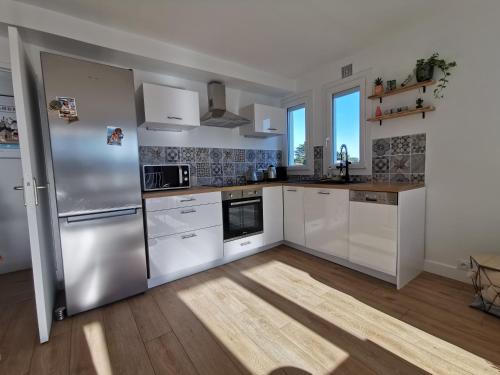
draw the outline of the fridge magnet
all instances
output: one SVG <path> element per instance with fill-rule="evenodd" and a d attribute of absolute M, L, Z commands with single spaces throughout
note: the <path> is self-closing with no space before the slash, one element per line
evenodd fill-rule
<path fill-rule="evenodd" d="M 110 145 L 121 146 L 123 137 L 124 137 L 122 129 L 118 127 L 109 127 L 108 125 L 107 130 L 107 144 Z"/>
<path fill-rule="evenodd" d="M 49 110 L 58 112 L 58 118 L 65 119 L 69 122 L 78 121 L 76 102 L 75 98 L 65 97 L 57 97 L 53 100 L 49 102 Z"/>
<path fill-rule="evenodd" d="M 18 145 L 19 141 L 18 130 L 16 116 L 15 105 L 13 96 L 7 95 L 0 95 L 0 145 Z"/>

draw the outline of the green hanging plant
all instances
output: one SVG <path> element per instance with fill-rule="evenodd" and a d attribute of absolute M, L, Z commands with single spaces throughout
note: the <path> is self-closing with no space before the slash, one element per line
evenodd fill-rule
<path fill-rule="evenodd" d="M 441 73 L 441 77 L 438 81 L 437 87 L 434 90 L 434 96 L 437 98 L 444 98 L 443 92 L 449 82 L 449 78 L 451 74 L 450 70 L 457 65 L 455 61 L 448 62 L 445 60 L 439 58 L 439 53 L 435 52 L 427 59 L 421 59 L 417 60 L 416 70 L 417 80 L 420 82 L 428 79 L 432 79 L 433 72 L 435 67 L 439 69 Z"/>

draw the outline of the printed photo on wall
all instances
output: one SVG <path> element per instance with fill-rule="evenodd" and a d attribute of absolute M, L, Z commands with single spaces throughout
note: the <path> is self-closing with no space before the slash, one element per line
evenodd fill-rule
<path fill-rule="evenodd" d="M 18 131 L 14 99 L 11 95 L 0 95 L 0 144 L 18 144 L 19 142 Z"/>
<path fill-rule="evenodd" d="M 69 122 L 77 121 L 78 119 L 76 103 L 76 99 L 69 97 L 57 97 L 53 100 L 49 102 L 49 110 L 58 112 L 58 118 L 65 119 Z"/>
<path fill-rule="evenodd" d="M 110 145 L 121 146 L 123 137 L 124 137 L 122 129 L 118 127 L 109 127 L 108 125 L 107 130 L 107 144 Z"/>

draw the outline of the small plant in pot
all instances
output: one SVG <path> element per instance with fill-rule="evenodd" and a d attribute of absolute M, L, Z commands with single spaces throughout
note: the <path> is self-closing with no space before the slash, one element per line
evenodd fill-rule
<path fill-rule="evenodd" d="M 383 81 L 381 77 L 377 77 L 374 82 L 374 94 L 377 95 L 381 95 L 385 92 L 384 91 Z"/>
<path fill-rule="evenodd" d="M 443 98 L 443 91 L 447 86 L 449 76 L 451 75 L 450 70 L 457 65 L 455 61 L 449 62 L 443 59 L 439 59 L 439 53 L 435 52 L 427 59 L 421 59 L 417 60 L 416 69 L 416 77 L 418 82 L 428 81 L 432 79 L 434 75 L 434 68 L 436 67 L 441 71 L 442 77 L 438 80 L 438 84 L 434 91 L 434 96 L 437 98 Z"/>

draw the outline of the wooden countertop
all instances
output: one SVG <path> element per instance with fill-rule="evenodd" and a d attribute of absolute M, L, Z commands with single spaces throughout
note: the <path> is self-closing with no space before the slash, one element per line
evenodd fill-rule
<path fill-rule="evenodd" d="M 239 186 L 215 187 L 203 186 L 186 189 L 170 190 L 165 191 L 149 192 L 143 193 L 143 199 L 195 194 L 202 193 L 253 189 L 257 188 L 277 186 L 296 186 L 308 188 L 337 189 L 344 189 L 358 191 L 392 192 L 396 193 L 419 188 L 426 186 L 423 184 L 401 184 L 379 183 L 363 183 L 341 184 L 327 184 L 291 182 L 264 182 L 261 183 Z"/>

